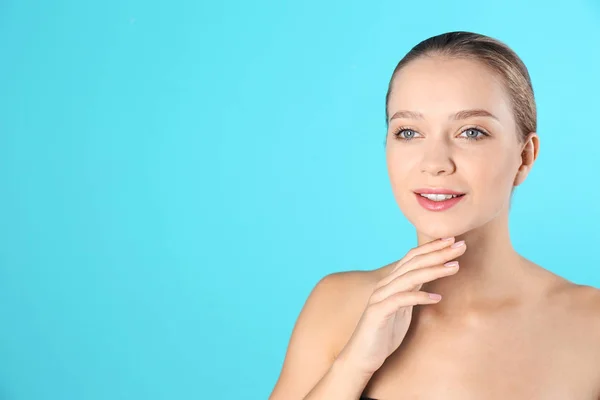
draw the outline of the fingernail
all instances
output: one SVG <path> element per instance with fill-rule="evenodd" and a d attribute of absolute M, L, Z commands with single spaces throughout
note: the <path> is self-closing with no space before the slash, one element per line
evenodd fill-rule
<path fill-rule="evenodd" d="M 459 265 L 458 261 L 450 261 L 452 262 L 448 262 L 444 264 L 444 266 L 449 267 L 454 267 Z"/>
<path fill-rule="evenodd" d="M 428 296 L 432 299 L 436 300 L 440 300 L 442 297 L 441 295 L 432 293 L 429 293 Z"/>
<path fill-rule="evenodd" d="M 440 240 L 445 241 L 449 241 L 453 239 L 453 237 L 449 237 L 447 238 L 443 238 Z"/>
<path fill-rule="evenodd" d="M 465 244 L 464 240 L 462 241 L 460 241 L 455 243 L 451 245 L 451 248 L 457 248 Z"/>

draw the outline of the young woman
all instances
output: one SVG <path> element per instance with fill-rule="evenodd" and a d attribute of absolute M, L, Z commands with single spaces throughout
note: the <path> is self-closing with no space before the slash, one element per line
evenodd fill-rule
<path fill-rule="evenodd" d="M 269 400 L 446 399 L 600 399 L 600 291 L 589 286 L 575 284 L 520 256 L 510 241 L 508 218 L 513 188 L 524 182 L 537 157 L 539 148 L 534 95 L 527 69 L 518 56 L 502 42 L 483 35 L 466 32 L 451 32 L 427 39 L 413 48 L 400 62 L 392 74 L 386 98 L 386 158 L 394 196 L 405 217 L 415 226 L 418 245 L 396 262 L 371 271 L 351 271 L 327 275 L 314 287 L 295 324 L 281 373 Z"/>

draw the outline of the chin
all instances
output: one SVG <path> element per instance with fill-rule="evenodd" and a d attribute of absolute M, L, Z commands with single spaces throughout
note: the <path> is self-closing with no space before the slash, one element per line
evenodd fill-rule
<path fill-rule="evenodd" d="M 463 220 L 459 221 L 455 218 L 447 218 L 449 219 L 440 218 L 441 214 L 424 216 L 423 214 L 417 214 L 407 218 L 412 225 L 413 225 L 420 236 L 431 238 L 433 240 L 448 237 L 457 237 L 464 234 L 472 228 Z"/>
<path fill-rule="evenodd" d="M 465 232 L 463 232 L 455 229 L 451 229 L 447 227 L 433 228 L 431 226 L 425 227 L 415 226 L 417 233 L 421 236 L 434 240 L 447 237 L 456 237 L 460 235 Z"/>
<path fill-rule="evenodd" d="M 403 198 L 402 202 L 398 202 L 401 211 L 404 216 L 415 228 L 418 234 L 423 237 L 434 239 L 449 237 L 457 237 L 468 232 L 477 226 L 477 219 L 472 210 L 468 212 L 459 208 L 460 204 L 446 211 L 436 212 L 426 210 L 414 202 Z"/>

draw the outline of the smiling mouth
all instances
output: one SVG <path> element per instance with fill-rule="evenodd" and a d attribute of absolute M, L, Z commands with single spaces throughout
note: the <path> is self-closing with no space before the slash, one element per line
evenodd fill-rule
<path fill-rule="evenodd" d="M 416 198 L 418 203 L 425 209 L 429 211 L 434 211 L 438 212 L 447 210 L 459 203 L 465 196 L 465 194 L 423 194 L 415 193 Z"/>
<path fill-rule="evenodd" d="M 428 199 L 432 201 L 437 201 L 437 202 L 449 200 L 450 199 L 464 196 L 466 194 L 426 194 L 416 193 L 420 196 Z"/>

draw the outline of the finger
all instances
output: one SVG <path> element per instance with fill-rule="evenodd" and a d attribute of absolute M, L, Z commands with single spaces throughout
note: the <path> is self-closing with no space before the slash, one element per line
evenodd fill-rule
<path fill-rule="evenodd" d="M 430 282 L 440 278 L 453 275 L 457 273 L 459 269 L 458 265 L 449 266 L 439 265 L 437 266 L 421 268 L 409 271 L 404 274 L 399 276 L 386 285 L 376 290 L 372 295 L 374 301 L 380 301 L 380 300 L 391 296 L 399 292 L 403 292 L 419 290 L 424 283 Z"/>
<path fill-rule="evenodd" d="M 378 283 L 377 287 L 381 287 L 386 285 L 399 276 L 409 271 L 421 268 L 443 264 L 462 255 L 466 250 L 466 246 L 463 242 L 463 246 L 455 247 L 447 246 L 428 253 L 417 254 L 399 268 L 393 273 L 389 274 Z"/>
<path fill-rule="evenodd" d="M 387 317 L 393 314 L 403 307 L 407 307 L 424 304 L 433 304 L 438 303 L 441 299 L 441 295 L 420 291 L 416 291 L 412 292 L 400 292 L 395 294 L 376 303 L 371 306 L 373 312 L 381 315 L 379 316 Z"/>
<path fill-rule="evenodd" d="M 456 241 L 454 237 L 444 239 L 438 239 L 413 248 L 407 252 L 405 256 L 400 260 L 396 264 L 390 273 L 392 274 L 400 267 L 407 262 L 411 260 L 415 256 L 423 254 L 442 249 L 451 245 Z"/>

